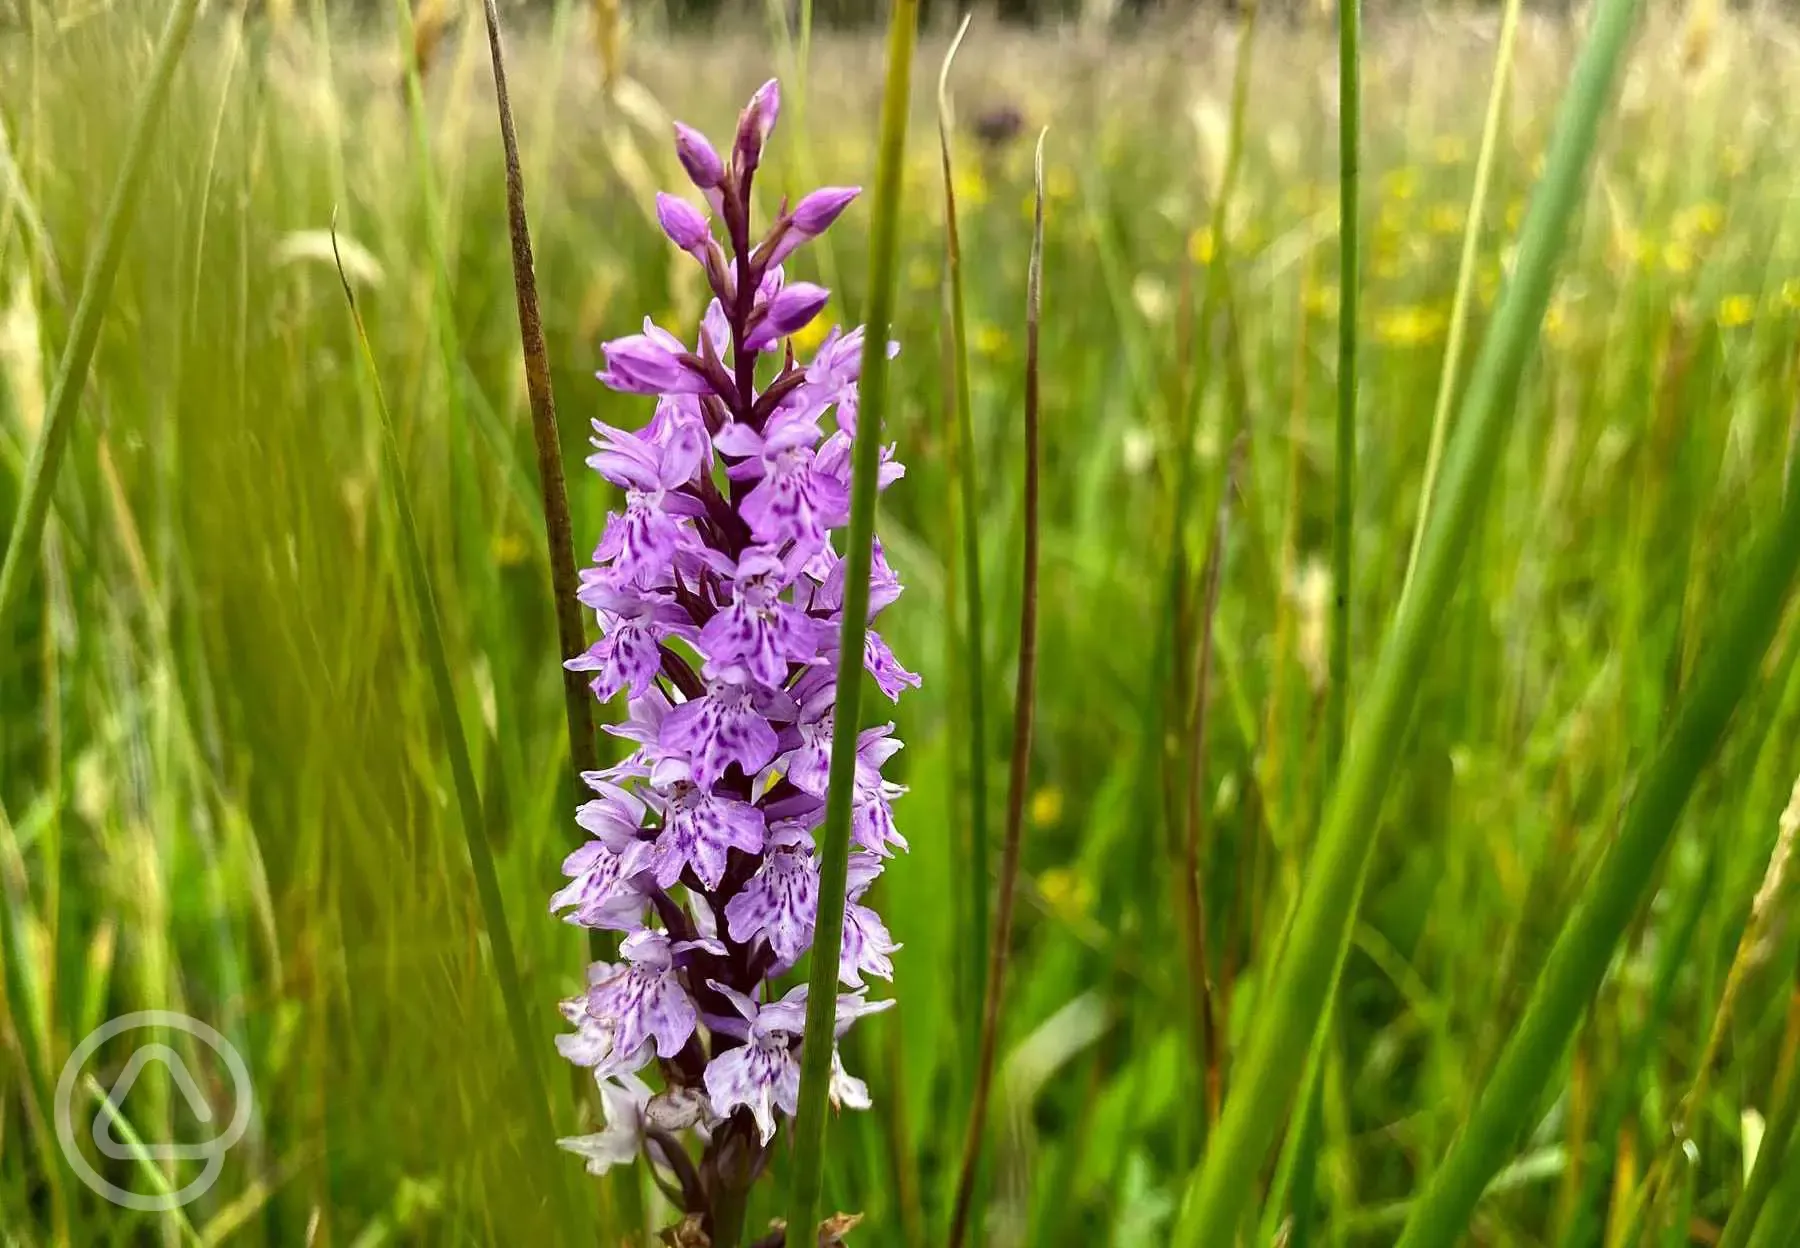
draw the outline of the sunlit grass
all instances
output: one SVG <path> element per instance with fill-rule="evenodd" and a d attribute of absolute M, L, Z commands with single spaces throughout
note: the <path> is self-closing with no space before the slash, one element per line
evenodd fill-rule
<path fill-rule="evenodd" d="M 150 1006 L 206 1018 L 243 1048 L 258 1088 L 257 1123 L 190 1223 L 275 1242 L 559 1242 L 552 1184 L 539 1171 L 388 493 L 378 411 L 322 243 L 334 213 L 402 457 L 525 996 L 548 1070 L 556 1002 L 579 984 L 584 935 L 544 912 L 574 832 L 565 806 L 568 746 L 479 15 L 455 14 L 434 35 L 413 133 L 389 6 L 354 22 L 336 8 L 203 20 L 171 97 L 41 545 L 0 623 L 0 1212 L 22 1242 L 137 1243 L 159 1232 L 74 1179 L 46 1128 L 46 1097 L 72 1047 L 103 1018 Z M 1009 33 L 977 20 L 957 67 L 954 174 L 971 363 L 971 462 L 1017 459 L 1031 135 L 1047 123 L 1040 656 L 1018 913 L 982 1210 L 990 1243 L 1162 1245 L 1205 1139 L 1190 1089 L 1189 983 L 1162 791 L 1141 791 L 1183 750 L 1146 737 L 1172 516 L 1201 551 L 1211 501 L 1171 498 L 1183 454 L 1215 491 L 1241 414 L 1249 434 L 1213 633 L 1200 887 L 1228 1096 L 1277 938 L 1307 868 L 1326 775 L 1323 754 L 1338 285 L 1334 32 L 1327 25 L 1259 32 L 1237 187 L 1213 220 L 1230 134 L 1233 26 L 1158 29 L 1155 37 Z M 1686 693 L 1705 670 L 1739 566 L 1781 509 L 1800 340 L 1799 138 L 1782 121 L 1799 85 L 1791 30 L 1720 14 L 1698 48 L 1667 19 L 1641 33 L 1400 758 L 1324 1043 L 1316 1184 L 1322 1221 L 1353 1243 L 1389 1242 L 1493 1071 L 1565 920 Z M 968 1105 L 970 885 L 958 620 L 967 568 L 941 351 L 944 195 L 927 90 L 915 91 L 888 426 L 909 475 L 882 503 L 883 542 L 907 595 L 883 618 L 925 688 L 901 710 L 907 869 L 883 880 L 901 1008 L 851 1035 L 878 1109 L 832 1122 L 821 1209 L 864 1211 L 854 1243 L 930 1248 L 947 1217 Z M 1478 1243 L 1590 1242 L 1640 1198 L 1704 1048 L 1800 760 L 1800 637 L 1788 620 L 1751 681 L 1523 1141 L 1476 1212 Z M 648 192 L 675 183 L 665 116 L 719 129 L 757 81 L 787 69 L 762 29 L 661 37 L 648 19 L 601 37 L 573 3 L 552 26 L 510 17 L 510 68 L 578 547 L 616 500 L 581 464 L 588 418 L 642 420 L 592 379 L 602 338 L 645 311 L 686 330 L 704 291 L 646 215 Z M 1363 423 L 1359 428 L 1351 638 L 1353 720 L 1376 647 L 1401 597 L 1493 60 L 1491 25 L 1389 16 L 1364 34 Z M 161 4 L 95 6 L 68 20 L 0 31 L 0 517 L 11 517 L 123 155 Z M 1698 1155 L 1675 1205 L 1718 1232 L 1744 1190 L 1753 1125 L 1793 1122 L 1798 933 L 1778 921 L 1735 988 L 1731 1027 L 1690 1126 Z M 1527 13 L 1478 223 L 1466 326 L 1471 360 L 1490 327 L 1575 40 L 1560 23 Z M 812 32 L 805 149 L 769 193 L 809 179 L 871 184 L 881 45 L 873 36 Z M 973 503 L 990 705 L 1009 705 L 1023 508 L 1014 474 L 983 470 Z M 835 314 L 866 310 L 866 213 L 845 218 L 832 257 Z M 549 1108 L 559 1134 L 591 1112 L 571 1077 L 552 1071 Z M 1194 337 L 1210 269 L 1224 265 L 1230 298 L 1203 342 Z M 573 1186 L 619 1231 L 635 1202 L 615 1186 Z M 984 140 L 983 122 L 1009 104 L 1025 119 L 1017 137 Z M 762 1184 L 753 1229 L 778 1214 L 783 1181 Z M 920 65 L 937 65 L 949 30 L 927 31 Z M 1764 1172 L 1770 1211 L 1797 1199 Z"/>

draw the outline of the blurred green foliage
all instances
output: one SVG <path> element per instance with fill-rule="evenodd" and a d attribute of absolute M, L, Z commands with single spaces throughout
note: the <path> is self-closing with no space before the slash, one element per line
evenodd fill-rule
<path fill-rule="evenodd" d="M 546 1062 L 586 941 L 544 910 L 576 839 L 484 42 L 466 16 L 423 8 L 403 38 L 383 10 L 349 24 L 324 6 L 210 14 L 181 76 L 128 248 L 41 558 L 20 607 L 0 623 L 0 884 L 5 884 L 5 1011 L 0 1012 L 0 1226 L 20 1242 L 141 1243 L 156 1220 L 104 1204 L 74 1180 L 45 1121 L 68 1050 L 100 1020 L 140 1007 L 184 1009 L 217 1025 L 245 1051 L 259 1114 L 250 1136 L 188 1217 L 230 1243 L 618 1242 L 629 1195 L 596 1182 L 591 1227 L 554 1223 L 520 1096 L 387 506 L 376 425 L 327 231 L 335 222 L 400 432 L 488 823 Z M 1052 125 L 1044 324 L 1044 546 L 1040 704 L 1016 962 L 985 1208 L 993 1243 L 1166 1243 L 1174 1203 L 1205 1139 L 1172 864 L 1185 775 L 1165 772 L 1145 712 L 1173 506 L 1172 436 L 1197 402 L 1201 504 L 1188 549 L 1203 551 L 1234 428 L 1250 431 L 1215 630 L 1201 893 L 1228 1051 L 1242 1040 L 1321 802 L 1336 272 L 1330 31 L 1300 22 L 1261 37 L 1240 190 L 1216 238 L 1233 33 L 1205 22 L 1115 41 L 976 28 L 956 88 L 991 699 L 1009 700 L 1015 643 L 1028 150 L 992 119 Z M 1469 570 L 1440 640 L 1387 816 L 1327 1050 L 1319 1183 L 1345 1242 L 1384 1242 L 1466 1113 L 1572 898 L 1614 827 L 1714 620 L 1715 597 L 1772 511 L 1791 452 L 1800 280 L 1785 26 L 1658 21 L 1641 36 Z M 665 121 L 718 129 L 771 72 L 787 77 L 790 105 L 768 193 L 867 180 L 871 170 L 880 49 L 873 39 L 819 32 L 803 76 L 764 27 L 610 45 L 576 4 L 513 31 L 511 71 L 578 537 L 595 540 L 615 498 L 578 469 L 585 418 L 641 424 L 646 406 L 593 380 L 601 341 L 646 315 L 691 334 L 703 290 L 662 240 L 650 193 L 680 184 Z M 826 1199 L 866 1213 L 854 1243 L 937 1242 L 964 1118 L 969 980 L 956 870 L 965 828 L 950 619 L 957 546 L 947 446 L 940 191 L 928 91 L 917 87 L 890 425 L 909 475 L 882 499 L 882 541 L 909 588 L 883 622 L 898 655 L 927 678 L 899 713 L 911 853 L 880 885 L 898 956 L 895 1012 L 855 1033 L 846 1056 L 878 1108 L 833 1122 Z M 1538 1126 L 1476 1223 L 1483 1244 L 1547 1243 L 1639 1184 L 1703 1041 L 1799 761 L 1790 746 L 1800 717 L 1792 620 L 1692 807 Z M 1363 380 L 1350 714 L 1368 659 L 1398 599 L 1491 52 L 1478 22 L 1385 18 L 1367 32 Z M 136 2 L 60 10 L 0 38 L 0 515 L 9 516 L 160 12 Z M 1697 1132 L 1690 1212 L 1716 1228 L 1739 1188 L 1790 1023 L 1799 934 L 1784 923 L 1757 953 Z M 1480 335 L 1510 254 L 1573 36 L 1532 18 L 1522 31 L 1470 333 Z M 855 213 L 802 264 L 852 320 L 861 306 L 865 220 Z M 1193 311 L 1207 265 L 1229 264 L 1231 300 L 1207 342 Z M 400 91 L 400 52 L 424 52 L 424 153 Z M 579 1081 L 554 1069 L 553 1115 L 572 1134 L 588 1120 Z"/>

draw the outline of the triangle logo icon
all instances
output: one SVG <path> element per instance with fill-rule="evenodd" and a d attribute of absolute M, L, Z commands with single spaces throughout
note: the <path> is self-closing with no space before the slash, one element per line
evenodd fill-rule
<path fill-rule="evenodd" d="M 92 1134 L 97 1150 L 116 1161 L 145 1156 L 154 1159 L 190 1159 L 204 1155 L 209 1147 L 205 1144 L 184 1144 L 141 1141 L 133 1146 L 119 1139 L 114 1129 L 115 1119 L 123 1117 L 123 1107 L 138 1078 L 152 1061 L 161 1062 L 195 1118 L 202 1123 L 211 1123 L 214 1116 L 212 1109 L 184 1060 L 175 1050 L 161 1043 L 149 1043 L 134 1051 L 99 1108 L 92 1125 Z"/>

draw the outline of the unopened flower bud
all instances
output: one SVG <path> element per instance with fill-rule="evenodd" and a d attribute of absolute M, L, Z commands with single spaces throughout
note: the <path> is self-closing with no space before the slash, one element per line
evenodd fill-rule
<path fill-rule="evenodd" d="M 696 187 L 704 191 L 716 189 L 722 183 L 724 176 L 723 162 L 708 140 L 697 131 L 677 121 L 674 125 L 678 158 Z"/>
<path fill-rule="evenodd" d="M 702 259 L 711 238 L 710 226 L 704 214 L 687 202 L 674 196 L 659 192 L 656 197 L 656 212 L 658 220 L 665 234 L 682 250 Z"/>
<path fill-rule="evenodd" d="M 764 317 L 750 333 L 744 343 L 747 350 L 761 350 L 806 326 L 824 307 L 829 298 L 829 291 L 817 285 L 801 282 L 784 286 L 767 305 Z"/>
<path fill-rule="evenodd" d="M 734 159 L 741 175 L 748 175 L 758 167 L 764 144 L 774 128 L 779 113 L 780 95 L 778 81 L 771 79 L 758 89 L 740 115 L 734 150 Z"/>

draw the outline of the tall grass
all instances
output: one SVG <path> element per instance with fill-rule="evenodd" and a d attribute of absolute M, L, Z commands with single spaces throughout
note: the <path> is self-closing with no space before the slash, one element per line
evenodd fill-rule
<path fill-rule="evenodd" d="M 211 1022 L 244 1052 L 259 1094 L 257 1119 L 216 1187 L 184 1213 L 207 1243 L 564 1242 L 590 1221 L 611 1242 L 675 1220 L 640 1169 L 633 1199 L 560 1160 L 581 1211 L 558 1208 L 514 1027 L 546 1058 L 587 956 L 582 936 L 541 911 L 571 835 L 567 737 L 509 246 L 504 171 L 479 16 L 456 9 L 408 103 L 398 13 L 210 12 L 174 77 L 49 511 L 0 621 L 0 1222 L 24 1243 L 136 1243 L 163 1232 L 89 1192 L 62 1163 L 47 1092 L 75 1043 L 105 1018 L 143 1007 L 179 1008 Z M 1220 175 L 1231 148 L 1235 43 L 1226 27 L 1010 32 L 977 17 L 952 77 L 968 387 L 966 532 L 939 348 L 944 163 L 928 126 L 915 125 L 902 165 L 894 358 L 884 424 L 908 475 L 883 497 L 879 532 L 907 592 L 883 619 L 883 636 L 926 678 L 899 713 L 909 861 L 878 885 L 895 934 L 897 1008 L 845 1040 L 846 1065 L 868 1078 L 877 1108 L 829 1122 L 818 1209 L 864 1213 L 849 1243 L 923 1246 L 947 1223 L 968 1109 L 975 983 L 986 957 L 969 947 L 969 733 L 946 632 L 971 572 L 984 590 L 979 634 L 990 706 L 1013 699 L 1023 484 L 1015 472 L 1026 346 L 1017 313 L 1030 238 L 1030 134 L 1045 123 L 1039 677 L 990 1127 L 970 1227 L 984 1243 L 1165 1245 L 1201 1152 L 1254 1083 L 1282 932 L 1303 891 L 1317 885 L 1331 618 L 1338 329 L 1336 30 L 1262 21 L 1247 66 L 1241 142 L 1228 201 Z M 1799 366 L 1800 237 L 1787 173 L 1799 157 L 1785 102 L 1800 88 L 1779 22 L 1721 13 L 1703 49 L 1653 14 L 1624 64 L 1587 190 L 1568 201 L 1569 249 L 1542 319 L 1501 314 L 1532 249 L 1529 199 L 1583 30 L 1521 13 L 1484 212 L 1470 207 L 1496 49 L 1483 25 L 1391 13 L 1362 32 L 1360 397 L 1346 778 L 1404 581 L 1465 235 L 1474 238 L 1465 335 L 1509 334 L 1528 360 L 1492 398 L 1511 435 L 1482 459 L 1493 481 L 1420 667 L 1318 1051 L 1314 1242 L 1390 1243 L 1455 1141 L 1554 967 L 1557 938 L 1655 779 L 1651 761 L 1691 700 L 1706 688 L 1749 557 L 1781 511 Z M 1430 1201 L 1453 1232 L 1490 1245 L 1605 1242 L 1643 1200 L 1708 1040 L 1775 837 L 1800 728 L 1800 645 L 1790 614 L 1628 902 L 1624 920 L 1547 1032 L 1562 1055 L 1534 1066 L 1502 1148 L 1454 1165 L 1477 1203 Z M 678 183 L 664 121 L 678 115 L 718 131 L 782 58 L 761 29 L 674 35 L 637 7 L 609 90 L 586 7 L 506 13 L 544 333 L 560 415 L 574 545 L 593 541 L 618 500 L 582 469 L 584 419 L 642 419 L 596 383 L 597 347 L 645 310 L 690 328 L 704 292 L 659 240 L 648 192 Z M 53 15 L 0 34 L 0 525 L 13 523 L 166 6 L 125 2 Z M 1780 922 L 1752 945 L 1667 1205 L 1701 1235 L 1777 1245 L 1792 1175 L 1799 934 Z M 448 765 L 398 517 L 388 500 L 380 417 L 330 256 L 339 241 L 392 417 L 524 1006 L 509 1012 Z M 883 50 L 868 36 L 813 27 L 805 92 L 808 176 L 871 182 Z M 1202 1070 L 1165 793 L 1195 839 L 1217 1071 Z M 1256 1240 L 1284 1234 L 1283 1183 L 1266 1158 L 1281 1135 L 1290 1168 L 1291 1097 L 1245 1173 Z M 1421 604 L 1483 365 L 1457 385 L 1450 443 L 1409 603 Z M 863 319 L 871 217 L 840 223 L 834 263 L 842 319 Z M 179 1107 L 136 1092 L 122 1110 L 143 1141 L 203 1133 Z M 746 1215 L 747 1240 L 782 1213 L 795 1155 L 781 1146 Z M 1195 555 L 1170 595 L 1169 543 L 1179 462 L 1191 454 L 1181 539 Z M 592 1129 L 566 1079 L 546 1079 L 554 1135 Z M 921 31 L 921 63 L 936 64 L 951 30 Z M 1185 688 L 1148 679 L 1157 645 Z M 1209 1123 L 1206 1080 L 1216 1073 L 1225 1116 Z M 767 186 L 802 185 L 797 152 Z"/>

